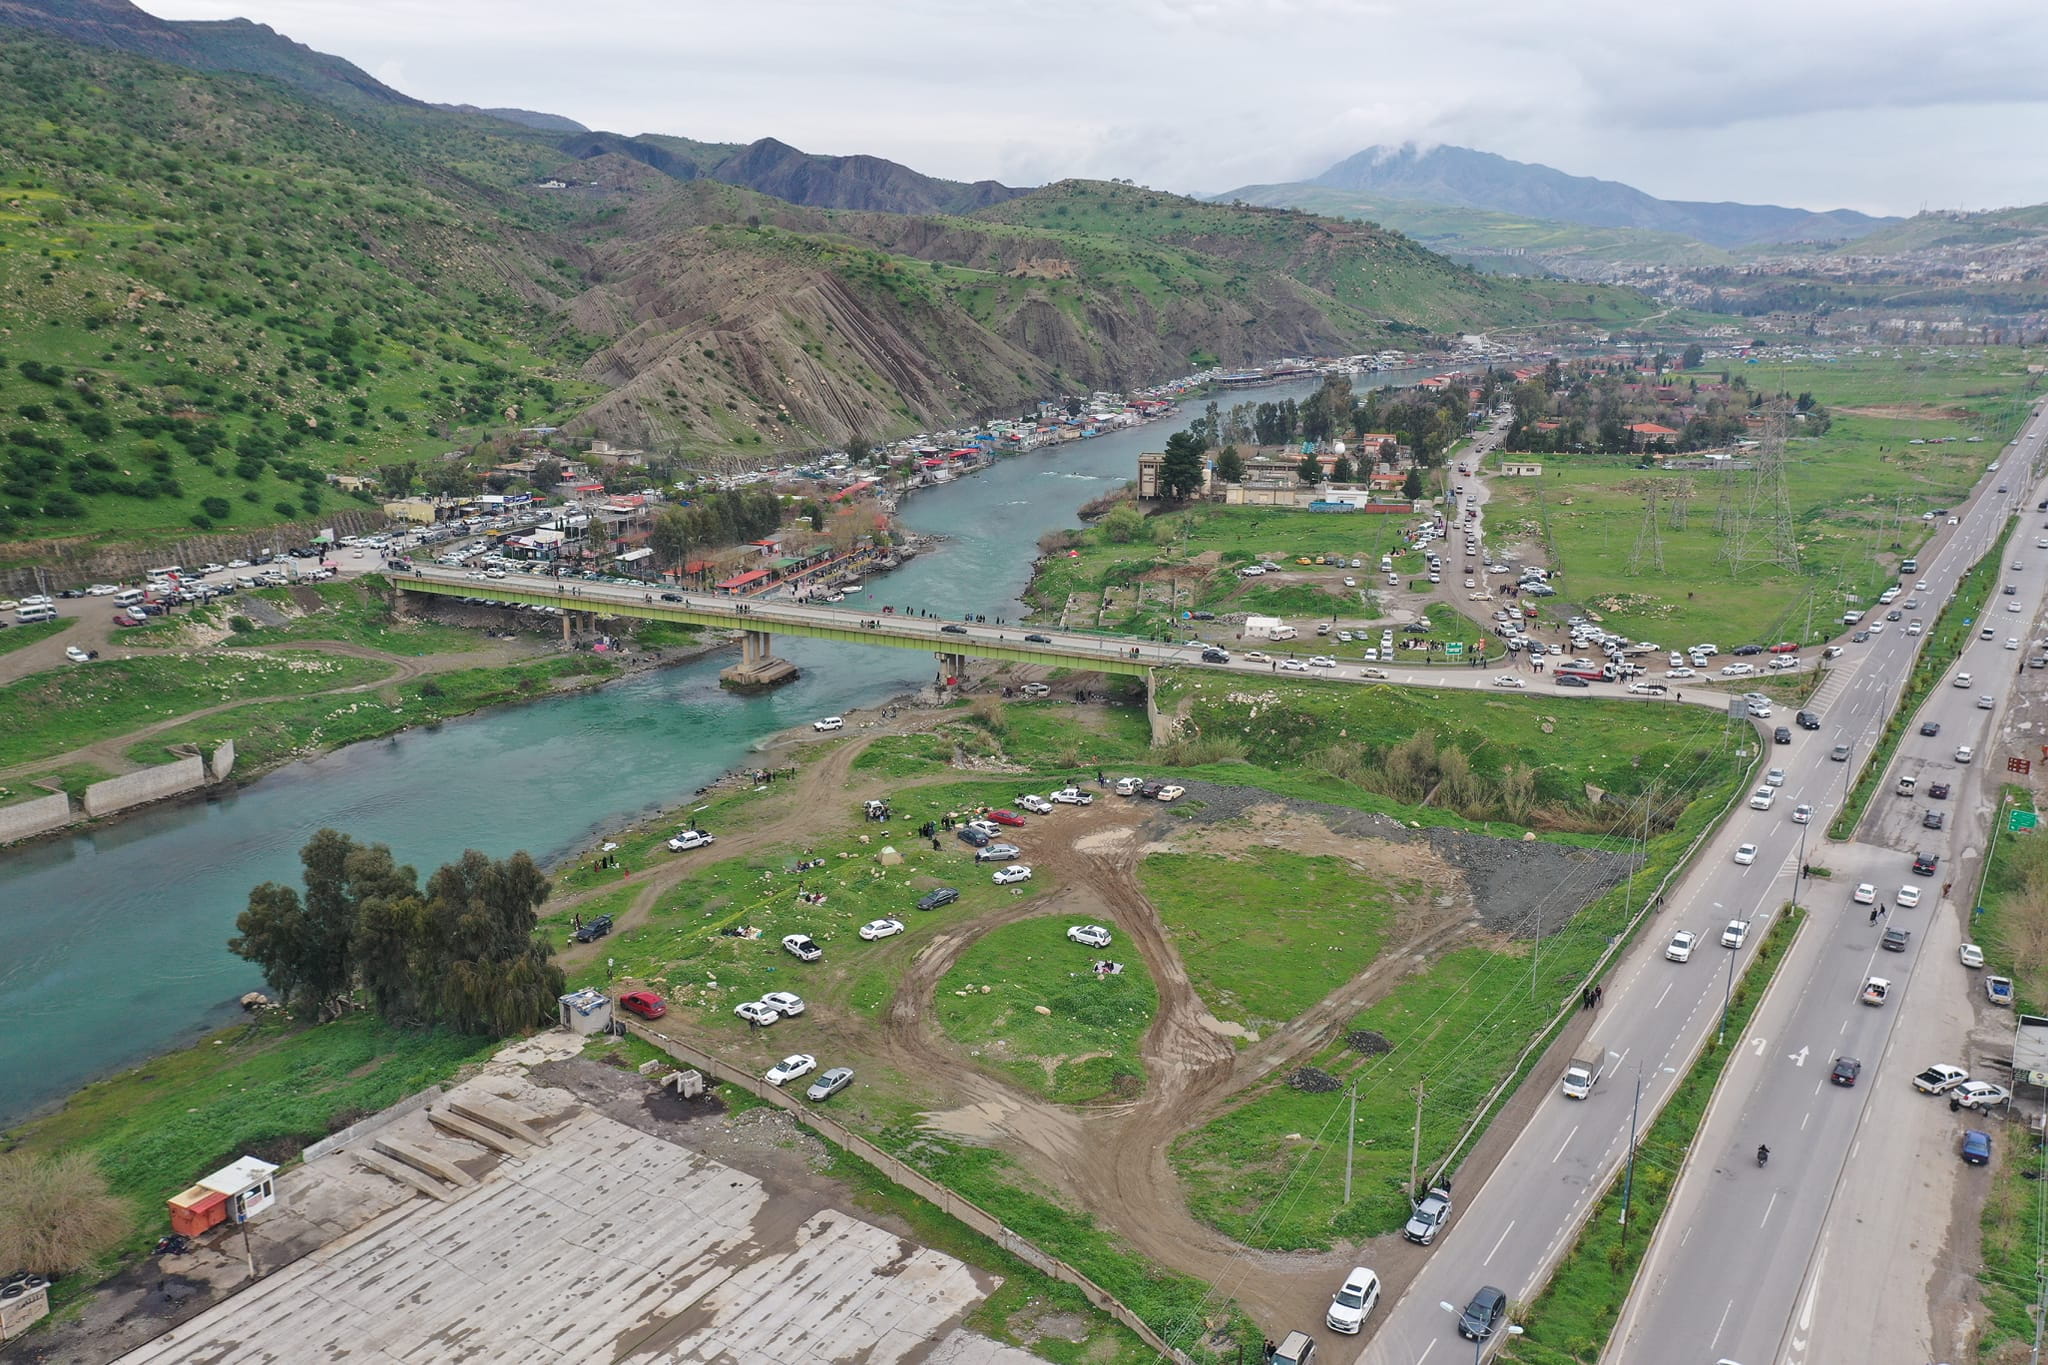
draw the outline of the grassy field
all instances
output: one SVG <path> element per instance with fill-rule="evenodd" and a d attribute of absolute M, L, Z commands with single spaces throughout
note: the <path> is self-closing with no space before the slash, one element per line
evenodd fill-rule
<path fill-rule="evenodd" d="M 61 766 L 47 772 L 35 773 L 0 787 L 0 807 L 50 795 L 49 791 L 35 784 L 42 781 L 53 782 L 76 801 L 82 800 L 85 788 L 114 775 L 94 765 L 81 763 Z"/>
<path fill-rule="evenodd" d="M 2005 533 L 1961 578 L 1952 602 L 1942 607 L 1929 632 L 1899 700 L 1875 746 L 1864 740 L 1862 766 L 1847 800 L 1828 826 L 1827 837 L 1836 841 L 1850 838 L 1881 783 L 1900 742 L 1928 695 L 1949 680 L 1951 668 L 1977 640 L 1993 590 L 2002 575 L 2017 518 L 2009 520 Z M 2005 667 L 2002 651 L 1991 667 Z"/>
<path fill-rule="evenodd" d="M 371 683 L 390 674 L 389 663 L 304 651 L 279 650 L 259 653 L 224 653 L 98 661 L 60 671 L 33 675 L 0 688 L 0 713 L 30 720 L 0 729 L 0 767 L 32 762 L 200 709 L 257 696 L 288 697 Z"/>
<path fill-rule="evenodd" d="M 1128 1099 L 1142 1091 L 1145 1075 L 1139 1047 L 1157 1008 L 1157 995 L 1145 965 L 1128 942 L 1091 950 L 1062 937 L 1073 916 L 1025 920 L 995 929 L 975 940 L 938 985 L 935 1016 L 946 1035 L 981 1060 L 1031 1090 L 1059 1102 L 1080 1104 L 1106 1096 Z M 1097 977 L 1090 964 L 1103 957 L 1123 963 L 1122 974 Z"/>
<path fill-rule="evenodd" d="M 2048 1216 L 2048 1181 L 2040 1180 L 2040 1156 L 2030 1153 L 2021 1129 L 2007 1124 L 1996 1131 L 1990 1192 L 1980 1219 L 1982 1261 L 1977 1275 L 1990 1316 L 1979 1344 L 1980 1360 L 2003 1359 L 2002 1351 L 2030 1344 L 2035 1330 L 2028 1309 L 2036 1300 L 2042 1219 Z M 1970 931 L 1986 953 L 1986 971 L 2008 976 L 2015 983 L 2015 1012 L 2038 1014 L 2048 998 L 2048 845 L 2041 833 L 2012 835 L 2005 832 L 2006 818 L 2013 809 L 2038 809 L 2038 797 L 2025 787 L 2007 786 L 2002 790 L 1993 845 L 1978 900 L 1984 911 Z"/>
<path fill-rule="evenodd" d="M 1281 1075 L 1269 1076 L 1234 1108 L 1180 1139 L 1170 1153 L 1196 1215 L 1251 1247 L 1277 1249 L 1319 1248 L 1389 1232 L 1408 1216 L 1409 1136 L 1414 1130 L 1416 1086 L 1428 1090 L 1420 1121 L 1423 1170 L 1457 1161 L 1460 1132 L 1494 1086 L 1511 1072 L 1525 1044 L 1540 1033 L 1642 900 L 1699 832 L 1720 815 L 1747 775 L 1730 744 L 1711 749 L 1676 776 L 1662 808 L 1669 830 L 1650 839 L 1644 867 L 1632 884 L 1602 894 L 1544 937 L 1538 959 L 1521 940 L 1444 952 L 1344 1025 L 1336 1038 L 1303 1061 L 1359 1088 L 1358 1197 L 1347 1207 L 1342 1201 L 1344 1095 L 1294 1090 Z M 1385 1054 L 1356 1053 L 1344 1039 L 1355 1031 L 1376 1032 L 1392 1046 Z M 1608 828 L 1617 835 L 1628 822 L 1619 818 Z"/>
<path fill-rule="evenodd" d="M 75 623 L 76 617 L 62 617 L 56 620 L 23 624 L 8 623 L 8 628 L 0 631 L 0 654 L 6 654 L 33 644 L 69 629 Z"/>
<path fill-rule="evenodd" d="M 1626 1231 L 1620 1223 L 1625 1180 L 1617 1179 L 1595 1205 L 1572 1248 L 1534 1302 L 1514 1317 L 1526 1328 L 1524 1337 L 1509 1340 L 1498 1358 L 1530 1365 L 1592 1365 L 1600 1358 L 1701 1123 L 1733 1049 L 1720 1049 L 1710 1040 L 1638 1144 Z M 1803 911 L 1787 906 L 1771 925 L 1733 992 L 1728 1018 L 1729 1031 L 1739 1040 L 1806 917 Z"/>
<path fill-rule="evenodd" d="M 1420 892 L 1420 886 L 1391 889 L 1339 858 L 1307 856 L 1263 847 L 1235 857 L 1156 853 L 1139 864 L 1140 883 L 1159 910 L 1196 990 L 1213 1015 L 1259 1030 L 1294 1018 L 1355 977 L 1376 958 L 1398 902 Z"/>
<path fill-rule="evenodd" d="M 1832 429 L 1818 438 L 1793 437 L 1787 444 L 1787 490 L 1801 564 L 1796 571 L 1753 563 L 1737 571 L 1722 555 L 1731 538 L 1715 529 L 1723 495 L 1747 508 L 1748 482 L 1741 472 L 1641 470 L 1626 456 L 1546 455 L 1541 479 L 1494 479 L 1488 521 L 1491 544 L 1545 546 L 1550 566 L 1563 572 L 1560 604 L 1595 613 L 1611 626 L 1641 638 L 1737 644 L 1789 639 L 1811 642 L 1837 632 L 1853 597 L 1866 604 L 1897 575 L 1897 561 L 1916 552 L 1934 528 L 1922 513 L 1957 503 L 2019 425 L 2030 384 L 2020 353 L 2008 348 L 1911 357 L 1850 356 L 1832 364 L 1736 366 L 1753 387 L 1812 393 L 1833 415 Z M 1630 569 L 1644 521 L 1645 487 L 1659 489 L 1663 567 L 1645 561 Z M 1672 526 L 1673 496 L 1684 487 L 1692 491 L 1684 529 Z M 1909 444 L 1948 437 L 1954 444 Z"/>
<path fill-rule="evenodd" d="M 1711 760 L 1713 781 L 1741 765 L 1723 749 L 1726 721 L 1697 709 L 1589 699 L 1557 704 L 1542 697 L 1477 692 L 1269 681 L 1256 684 L 1185 671 L 1161 676 L 1159 703 L 1207 742 L 1227 747 L 1246 763 L 1273 771 L 1272 788 L 1377 810 L 1369 798 L 1440 808 L 1473 820 L 1501 820 L 1532 828 L 1568 831 L 1605 828 L 1589 801 L 1589 789 L 1624 799 L 1689 778 L 1700 762 Z M 1401 784 L 1385 760 L 1413 736 L 1432 734 L 1437 750 L 1457 749 L 1470 775 L 1461 801 L 1457 782 Z"/>
<path fill-rule="evenodd" d="M 74 1093 L 61 1108 L 9 1130 L 0 1146 L 32 1153 L 84 1150 L 95 1154 L 115 1191 L 135 1207 L 135 1228 L 126 1252 L 142 1252 L 168 1227 L 162 1201 L 203 1174 L 246 1152 L 283 1162 L 306 1144 L 488 1056 L 497 1043 L 480 1037 L 393 1029 L 362 1013 L 317 1028 L 304 1028 L 272 1016 L 222 1030 L 200 1044 L 169 1053 Z"/>
<path fill-rule="evenodd" d="M 293 758 L 463 715 L 492 706 L 542 697 L 562 687 L 596 685 L 616 675 L 617 667 L 591 655 L 557 656 L 526 664 L 449 671 L 411 680 L 390 689 L 336 696 L 316 696 L 242 705 L 178 725 L 131 746 L 127 756 L 138 763 L 162 762 L 166 747 L 177 744 L 213 745 L 226 738 L 235 740 L 238 770 L 262 769 Z M 365 666 L 376 676 L 385 665 L 325 654 L 314 656 L 324 661 Z M 261 692 L 262 688 L 240 688 L 237 695 Z"/>

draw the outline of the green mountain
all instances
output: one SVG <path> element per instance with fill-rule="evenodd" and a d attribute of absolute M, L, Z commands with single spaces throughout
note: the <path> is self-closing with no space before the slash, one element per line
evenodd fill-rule
<path fill-rule="evenodd" d="M 812 448 L 1010 411 L 1057 391 L 1141 384 L 1184 371 L 1198 353 L 1241 364 L 1281 354 L 1351 351 L 1477 326 L 1615 324 L 1651 310 L 1637 294 L 1486 279 L 1382 230 L 1281 210 L 1235 209 L 1115 186 L 1072 181 L 956 216 L 795 205 L 700 173 L 748 150 L 660 137 L 622 146 L 490 117 L 336 94 L 316 104 L 269 74 L 210 73 L 50 37 L 0 38 L 0 298 L 0 558 L 51 558 L 77 538 L 147 538 L 324 516 L 347 497 L 324 480 L 330 471 L 368 476 L 458 449 L 498 450 L 516 426 L 542 423 L 693 459 Z M 842 166 L 841 190 L 872 173 L 907 193 L 979 194 L 915 185 L 874 166 Z"/>

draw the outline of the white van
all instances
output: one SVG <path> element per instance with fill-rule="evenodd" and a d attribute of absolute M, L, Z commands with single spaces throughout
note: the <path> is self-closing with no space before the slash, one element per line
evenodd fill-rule
<path fill-rule="evenodd" d="M 113 600 L 116 605 L 124 607 L 139 604 L 145 600 L 145 594 L 141 589 L 133 588 L 127 588 L 115 594 Z"/>
<path fill-rule="evenodd" d="M 58 613 L 54 606 L 48 605 L 22 606 L 16 613 L 17 623 L 26 624 L 49 621 L 58 619 Z"/>

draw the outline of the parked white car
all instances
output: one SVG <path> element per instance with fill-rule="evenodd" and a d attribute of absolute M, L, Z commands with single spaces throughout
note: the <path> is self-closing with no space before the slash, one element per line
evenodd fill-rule
<path fill-rule="evenodd" d="M 1083 806 L 1090 805 L 1094 798 L 1092 794 L 1073 787 L 1069 787 L 1051 792 L 1050 800 L 1055 803 Z"/>
<path fill-rule="evenodd" d="M 1052 803 L 1045 798 L 1034 794 L 1027 794 L 1016 798 L 1014 804 L 1019 807 L 1036 814 L 1050 814 L 1054 808 Z"/>
<path fill-rule="evenodd" d="M 811 1054 L 794 1054 L 786 1057 L 770 1068 L 764 1075 L 764 1080 L 778 1087 L 815 1069 L 817 1060 Z"/>
<path fill-rule="evenodd" d="M 759 1000 L 741 1003 L 735 1007 L 734 1012 L 737 1016 L 756 1026 L 771 1026 L 780 1020 L 781 1014 L 771 1006 Z"/>
<path fill-rule="evenodd" d="M 783 948 L 803 961 L 810 962 L 820 960 L 823 955 L 822 949 L 807 935 L 798 933 L 785 936 L 781 941 Z"/>
<path fill-rule="evenodd" d="M 844 726 L 844 717 L 835 715 L 822 718 L 813 722 L 813 730 L 819 732 L 828 732 L 841 730 Z"/>
<path fill-rule="evenodd" d="M 1068 928 L 1065 936 L 1071 941 L 1088 947 L 1103 948 L 1110 946 L 1112 939 L 1111 933 L 1107 928 L 1097 925 L 1079 925 Z"/>
<path fill-rule="evenodd" d="M 1025 882 L 1031 879 L 1032 871 L 1030 867 L 1019 864 L 1012 864 L 996 871 L 992 876 L 993 882 L 998 885 L 1006 885 Z"/>
<path fill-rule="evenodd" d="M 672 851 L 686 851 L 711 845 L 715 842 L 715 837 L 704 830 L 683 830 L 667 841 L 667 847 Z"/>

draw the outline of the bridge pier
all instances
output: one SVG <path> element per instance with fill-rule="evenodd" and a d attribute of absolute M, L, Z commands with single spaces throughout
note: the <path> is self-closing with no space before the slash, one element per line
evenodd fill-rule
<path fill-rule="evenodd" d="M 772 637 L 768 631 L 748 629 L 743 632 L 741 661 L 720 672 L 721 684 L 738 690 L 765 689 L 793 680 L 799 675 L 795 666 L 775 656 L 772 650 Z"/>

